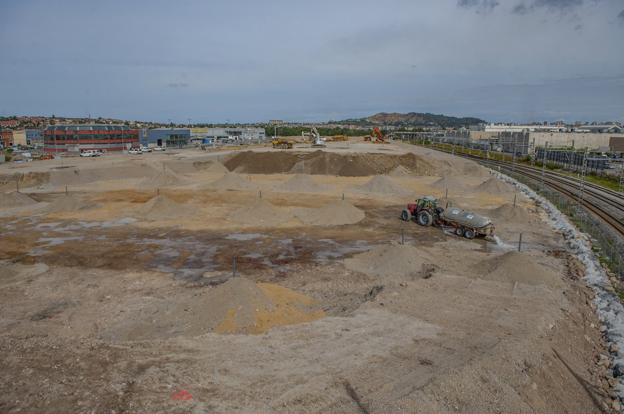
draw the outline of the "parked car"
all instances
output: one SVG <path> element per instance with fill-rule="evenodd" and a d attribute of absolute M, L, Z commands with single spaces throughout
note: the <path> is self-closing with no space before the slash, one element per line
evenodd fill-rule
<path fill-rule="evenodd" d="M 135 155 L 139 155 L 143 153 L 141 149 L 139 148 L 131 148 L 128 152 L 128 154 Z"/>
<path fill-rule="evenodd" d="M 100 151 L 96 150 L 85 150 L 80 153 L 81 158 L 82 157 L 97 157 L 103 154 Z"/>
<path fill-rule="evenodd" d="M 143 152 L 148 152 L 146 153 L 152 152 L 152 149 L 146 146 L 143 146 L 139 149 Z"/>
<path fill-rule="evenodd" d="M 157 146 L 152 149 L 155 151 L 164 151 L 166 150 L 165 147 L 161 146 Z"/>

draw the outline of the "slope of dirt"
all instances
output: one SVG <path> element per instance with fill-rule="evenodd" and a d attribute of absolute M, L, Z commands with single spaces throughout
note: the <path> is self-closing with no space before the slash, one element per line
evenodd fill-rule
<path fill-rule="evenodd" d="M 86 201 L 79 195 L 71 193 L 67 195 L 58 195 L 46 208 L 46 212 L 51 213 L 70 212 L 75 211 L 84 210 L 96 207 L 96 204 Z"/>
<path fill-rule="evenodd" d="M 513 191 L 513 189 L 510 185 L 505 183 L 500 180 L 496 179 L 495 177 L 491 177 L 482 183 L 478 185 L 475 189 L 476 191 L 490 193 L 508 193 Z"/>
<path fill-rule="evenodd" d="M 433 162 L 412 153 L 396 155 L 373 153 L 359 153 L 343 154 L 321 151 L 321 150 L 310 153 L 276 152 L 258 152 L 248 151 L 235 154 L 224 163 L 228 170 L 241 173 L 262 174 L 289 173 L 316 174 L 342 176 L 364 176 L 388 173 L 400 166 L 413 173 L 421 175 L 430 175 L 436 170 Z"/>
<path fill-rule="evenodd" d="M 330 203 L 320 208 L 308 208 L 300 209 L 295 212 L 295 216 L 304 223 L 309 225 L 332 226 L 337 225 L 354 224 L 364 219 L 365 213 L 345 200 L 338 200 Z"/>
<path fill-rule="evenodd" d="M 344 264 L 348 269 L 360 272 L 375 277 L 390 277 L 394 276 L 403 277 L 415 277 L 422 273 L 427 263 L 431 263 L 431 259 L 420 249 L 409 245 L 391 244 L 376 247 L 366 252 L 358 254 L 353 257 L 344 260 Z"/>
<path fill-rule="evenodd" d="M 136 215 L 140 218 L 151 220 L 158 220 L 173 219 L 181 217 L 188 217 L 194 214 L 194 209 L 186 205 L 178 203 L 162 195 L 154 197 L 142 205 L 137 211 Z"/>
<path fill-rule="evenodd" d="M 510 251 L 502 255 L 487 259 L 479 263 L 474 269 L 480 279 L 503 282 L 528 284 L 529 285 L 545 285 L 553 287 L 560 286 L 562 282 L 559 276 L 551 269 L 537 262 L 537 258 L 529 254 L 515 251 Z"/>
<path fill-rule="evenodd" d="M 433 187 L 443 190 L 447 189 L 457 191 L 465 190 L 467 187 L 466 181 L 462 177 L 450 176 L 446 176 L 439 179 L 432 184 Z"/>
<path fill-rule="evenodd" d="M 33 199 L 29 196 L 20 192 L 11 192 L 9 193 L 5 193 L 0 195 L 0 208 L 7 208 L 22 207 L 37 204 L 37 201 Z"/>
<path fill-rule="evenodd" d="M 353 190 L 357 192 L 372 193 L 384 194 L 388 195 L 405 196 L 410 192 L 395 184 L 389 177 L 377 175 L 364 184 L 357 186 L 353 187 Z"/>
<path fill-rule="evenodd" d="M 528 223 L 530 221 L 534 220 L 525 208 L 518 205 L 514 207 L 512 204 L 506 203 L 496 208 L 489 210 L 486 215 L 491 218 L 501 220 L 505 220 Z"/>
<path fill-rule="evenodd" d="M 165 163 L 166 167 L 178 174 L 189 174 L 197 172 L 203 172 L 224 173 L 228 171 L 226 167 L 217 160 L 194 161 L 181 159 L 179 160 L 173 160 Z"/>
<path fill-rule="evenodd" d="M 308 175 L 302 174 L 297 174 L 285 182 L 281 184 L 275 188 L 276 191 L 289 192 L 322 192 L 327 191 L 332 187 L 320 184 L 314 181 L 314 179 Z"/>
<path fill-rule="evenodd" d="M 230 213 L 228 217 L 229 220 L 235 223 L 248 225 L 269 226 L 275 226 L 288 221 L 292 218 L 292 214 L 275 207 L 269 202 L 263 199 L 256 199 L 252 203 Z"/>
<path fill-rule="evenodd" d="M 132 178 L 143 178 L 152 176 L 156 173 L 154 168 L 145 163 L 121 162 L 105 167 L 99 167 L 92 168 L 86 167 L 67 167 L 54 169 L 50 173 L 49 183 L 54 186 L 74 185 L 87 184 L 100 181 L 125 179 Z"/>
<path fill-rule="evenodd" d="M 405 167 L 403 165 L 399 165 L 389 172 L 387 175 L 397 177 L 401 177 L 408 176 L 412 175 L 411 171 L 410 171 Z"/>
<path fill-rule="evenodd" d="M 48 183 L 50 179 L 50 172 L 29 172 L 25 173 L 0 174 L 0 191 L 9 190 L 16 190 L 16 182 L 19 183 L 20 188 L 34 187 Z"/>
<path fill-rule="evenodd" d="M 249 191 L 258 189 L 258 187 L 249 181 L 245 179 L 238 174 L 234 173 L 225 173 L 224 176 L 213 182 L 208 185 L 208 189 L 213 189 L 219 191 L 235 191 L 237 190 L 242 191 L 247 190 Z"/>

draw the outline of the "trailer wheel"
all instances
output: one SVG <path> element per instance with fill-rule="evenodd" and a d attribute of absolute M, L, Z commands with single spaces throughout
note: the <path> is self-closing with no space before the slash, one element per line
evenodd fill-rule
<path fill-rule="evenodd" d="M 464 229 L 461 227 L 457 227 L 455 230 L 455 234 L 460 237 L 462 237 L 464 234 Z"/>
<path fill-rule="evenodd" d="M 422 212 L 418 213 L 417 220 L 420 225 L 425 226 L 431 226 L 433 221 L 432 215 L 429 212 L 425 211 L 420 211 Z"/>
<path fill-rule="evenodd" d="M 464 233 L 464 236 L 468 239 L 474 239 L 476 235 L 476 232 L 472 229 L 466 229 Z"/>
<path fill-rule="evenodd" d="M 401 219 L 404 221 L 408 221 L 412 219 L 411 214 L 409 210 L 405 209 L 404 209 L 401 214 Z"/>

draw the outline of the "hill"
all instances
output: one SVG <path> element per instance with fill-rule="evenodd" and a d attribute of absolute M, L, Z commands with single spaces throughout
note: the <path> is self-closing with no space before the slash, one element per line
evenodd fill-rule
<path fill-rule="evenodd" d="M 364 125 L 389 125 L 396 126 L 443 127 L 458 127 L 486 123 L 484 120 L 472 117 L 456 117 L 439 114 L 423 113 L 418 113 L 412 112 L 403 114 L 401 113 L 384 113 L 382 112 L 365 118 L 345 120 L 341 123 L 348 123 Z"/>

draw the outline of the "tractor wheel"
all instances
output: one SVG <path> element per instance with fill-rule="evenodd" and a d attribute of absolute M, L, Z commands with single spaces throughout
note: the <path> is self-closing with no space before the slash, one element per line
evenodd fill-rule
<path fill-rule="evenodd" d="M 455 230 L 455 234 L 460 237 L 464 236 L 465 232 L 464 234 L 464 229 L 461 227 L 457 227 Z"/>
<path fill-rule="evenodd" d="M 410 211 L 406 209 L 404 209 L 401 214 L 401 219 L 404 221 L 410 221 L 412 217 Z"/>
<path fill-rule="evenodd" d="M 472 229 L 466 229 L 464 233 L 464 237 L 465 237 L 468 239 L 474 239 L 476 235 L 476 232 Z"/>
<path fill-rule="evenodd" d="M 429 212 L 425 211 L 420 211 L 422 212 L 418 213 L 417 219 L 419 224 L 423 226 L 431 226 L 433 222 L 433 220 L 432 216 Z"/>

